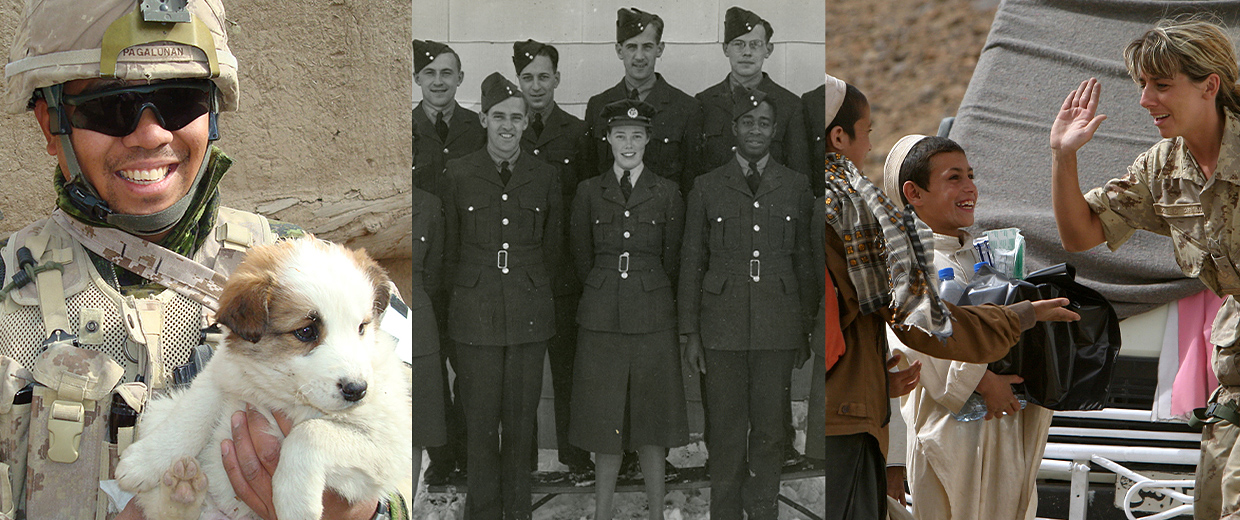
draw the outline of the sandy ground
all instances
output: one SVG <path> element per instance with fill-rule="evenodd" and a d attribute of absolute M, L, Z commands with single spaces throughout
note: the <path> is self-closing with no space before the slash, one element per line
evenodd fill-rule
<path fill-rule="evenodd" d="M 935 134 L 941 118 L 954 115 L 965 92 L 995 13 L 998 0 L 832 0 L 827 2 L 826 61 L 827 72 L 859 88 L 870 100 L 874 122 L 871 138 L 874 147 L 863 166 L 868 173 L 880 173 L 885 155 L 899 138 L 910 133 Z"/>

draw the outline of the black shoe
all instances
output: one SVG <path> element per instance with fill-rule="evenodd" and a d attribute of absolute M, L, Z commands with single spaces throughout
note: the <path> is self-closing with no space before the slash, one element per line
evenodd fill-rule
<path fill-rule="evenodd" d="M 786 467 L 799 465 L 804 460 L 804 456 L 796 450 L 793 446 L 786 444 L 784 448 L 783 456 L 784 460 L 783 466 Z"/>
<path fill-rule="evenodd" d="M 450 466 L 446 467 L 443 465 L 430 465 L 426 470 L 424 476 L 425 481 L 428 486 L 443 486 L 448 484 L 451 476 L 452 470 Z"/>
<path fill-rule="evenodd" d="M 665 459 L 665 474 L 664 479 L 665 483 L 671 483 L 677 481 L 679 478 L 679 468 L 673 465 L 670 461 Z"/>

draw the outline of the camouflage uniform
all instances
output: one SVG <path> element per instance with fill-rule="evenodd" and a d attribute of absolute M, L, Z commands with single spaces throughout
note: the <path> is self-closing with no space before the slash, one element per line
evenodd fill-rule
<path fill-rule="evenodd" d="M 1196 278 L 1217 294 L 1226 298 L 1214 322 L 1210 340 L 1215 345 L 1212 360 L 1214 372 L 1221 386 L 1213 398 L 1214 402 L 1240 404 L 1240 351 L 1236 345 L 1240 311 L 1234 295 L 1240 294 L 1240 274 L 1231 259 L 1240 259 L 1240 221 L 1235 212 L 1240 205 L 1240 117 L 1228 109 L 1219 156 L 1213 179 L 1207 179 L 1189 153 L 1182 138 L 1164 139 L 1136 159 L 1125 176 L 1087 193 L 1086 199 L 1101 221 L 1108 246 L 1114 251 L 1127 241 L 1135 230 L 1143 229 L 1172 238 L 1176 260 L 1185 275 Z M 1195 513 L 1196 519 L 1240 518 L 1240 453 L 1232 449 L 1240 435 L 1240 427 L 1223 421 L 1205 426 L 1202 435 L 1201 458 L 1197 467 Z"/>

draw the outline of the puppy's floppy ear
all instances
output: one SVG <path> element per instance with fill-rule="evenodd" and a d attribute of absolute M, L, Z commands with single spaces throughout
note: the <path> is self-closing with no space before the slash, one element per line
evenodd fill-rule
<path fill-rule="evenodd" d="M 259 271 L 244 271 L 233 274 L 220 299 L 220 308 L 217 314 L 217 321 L 242 338 L 251 343 L 256 343 L 261 337 L 268 321 L 268 305 L 272 296 L 275 280 L 270 274 Z"/>
<path fill-rule="evenodd" d="M 390 304 L 393 285 L 386 271 L 374 260 L 368 254 L 363 247 L 356 250 L 349 250 L 353 257 L 355 262 L 366 274 L 368 279 L 372 282 L 374 297 L 373 303 L 374 317 L 377 318 L 382 315 Z"/>

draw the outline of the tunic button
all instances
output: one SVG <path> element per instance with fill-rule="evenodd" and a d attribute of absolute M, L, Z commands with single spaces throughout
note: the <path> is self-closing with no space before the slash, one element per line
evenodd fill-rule
<path fill-rule="evenodd" d="M 790 221 L 791 219 L 791 217 L 789 216 L 787 216 L 785 217 L 786 221 Z"/>
<path fill-rule="evenodd" d="M 758 250 L 754 250 L 753 253 L 753 257 L 757 258 L 758 257 L 760 256 L 760 252 Z"/>
<path fill-rule="evenodd" d="M 627 279 L 628 277 L 628 273 L 626 272 L 622 273 L 621 272 L 620 277 L 623 279 Z"/>
<path fill-rule="evenodd" d="M 507 195 L 506 193 L 501 195 L 501 199 L 504 201 L 507 201 L 508 199 L 508 193 Z"/>
<path fill-rule="evenodd" d="M 471 212 L 474 211 L 474 207 L 473 206 L 469 206 L 466 210 Z"/>
<path fill-rule="evenodd" d="M 427 237 L 423 236 L 421 238 L 420 236 L 420 240 L 423 242 L 426 242 L 426 238 Z"/>
<path fill-rule="evenodd" d="M 540 151 L 539 149 L 535 149 L 533 153 L 536 155 L 537 155 L 541 152 Z"/>
<path fill-rule="evenodd" d="M 508 274 L 509 272 L 509 268 L 505 267 L 506 268 L 501 268 L 501 273 L 504 274 Z"/>
<path fill-rule="evenodd" d="M 562 161 L 566 164 L 568 164 L 570 163 L 570 159 L 568 158 L 566 158 Z"/>
<path fill-rule="evenodd" d="M 630 217 L 630 211 L 626 210 L 624 213 L 625 218 L 626 217 Z"/>
<path fill-rule="evenodd" d="M 755 224 L 753 227 L 753 230 L 756 232 L 760 231 L 760 226 Z"/>
<path fill-rule="evenodd" d="M 736 148 L 737 148 L 736 146 L 732 146 L 731 149 L 731 151 L 735 152 Z"/>
<path fill-rule="evenodd" d="M 717 222 L 722 222 L 722 217 L 717 217 Z"/>
<path fill-rule="evenodd" d="M 758 208 L 760 207 L 760 203 L 758 201 L 754 201 L 753 206 L 754 208 Z"/>
<path fill-rule="evenodd" d="M 624 238 L 630 238 L 631 235 L 629 231 L 625 231 L 623 234 Z"/>
<path fill-rule="evenodd" d="M 663 140 L 664 143 L 668 143 L 670 141 L 668 137 L 667 139 L 666 136 Z"/>
<path fill-rule="evenodd" d="M 509 219 L 507 218 L 503 218 L 501 222 L 503 226 L 504 225 L 508 225 L 509 223 Z M 756 225 L 755 228 L 757 227 Z"/>
<path fill-rule="evenodd" d="M 507 250 L 509 247 L 509 243 L 505 243 L 502 243 L 502 249 L 503 249 Z"/>
<path fill-rule="evenodd" d="M 448 154 L 449 152 L 449 151 L 446 147 L 443 151 L 444 154 Z"/>

